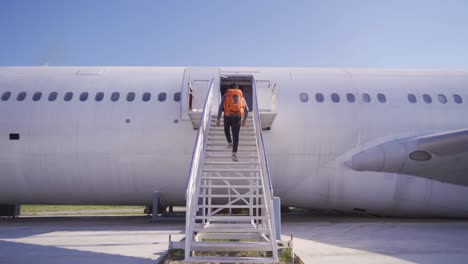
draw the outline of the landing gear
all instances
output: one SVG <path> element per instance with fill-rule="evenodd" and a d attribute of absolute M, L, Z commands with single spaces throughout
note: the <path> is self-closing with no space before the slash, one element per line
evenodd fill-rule
<path fill-rule="evenodd" d="M 165 205 L 161 202 L 159 192 L 157 192 L 157 191 L 153 193 L 153 203 L 151 206 L 147 206 L 144 213 L 151 214 L 151 221 L 154 222 L 158 222 L 172 215 L 173 210 L 173 206 L 167 206 Z"/>
<path fill-rule="evenodd" d="M 10 205 L 0 204 L 0 217 L 3 218 L 18 218 L 20 214 L 20 205 Z"/>

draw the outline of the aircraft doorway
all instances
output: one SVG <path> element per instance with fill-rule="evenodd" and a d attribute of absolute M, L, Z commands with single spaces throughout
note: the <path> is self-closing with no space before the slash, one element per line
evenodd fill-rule
<path fill-rule="evenodd" d="M 245 99 L 249 109 L 249 111 L 252 111 L 253 101 L 253 93 L 252 89 L 253 85 L 253 77 L 251 76 L 221 76 L 221 82 L 220 89 L 221 97 L 223 96 L 226 91 L 230 88 L 233 83 L 237 84 L 240 90 L 242 90 Z"/>

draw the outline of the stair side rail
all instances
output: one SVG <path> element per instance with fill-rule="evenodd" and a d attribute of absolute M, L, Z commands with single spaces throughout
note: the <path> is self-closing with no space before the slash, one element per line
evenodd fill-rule
<path fill-rule="evenodd" d="M 197 190 L 197 186 L 199 186 L 201 181 L 200 173 L 202 173 L 204 159 L 204 155 L 207 143 L 208 134 L 211 122 L 213 97 L 214 89 L 213 90 L 214 83 L 214 79 L 211 79 L 202 114 L 199 123 L 197 136 L 192 158 L 186 189 L 186 227 L 185 231 L 186 235 L 185 248 L 185 259 L 190 258 L 190 250 L 191 246 L 193 231 L 193 224 L 195 221 L 196 211 L 198 199 Z"/>
<path fill-rule="evenodd" d="M 254 80 L 253 85 L 253 98 L 254 96 L 253 105 L 253 119 L 254 125 L 259 129 L 255 129 L 256 135 L 258 152 L 260 157 L 262 168 L 262 173 L 266 174 L 267 185 L 269 192 L 269 196 L 266 197 L 273 199 L 273 192 L 271 176 L 269 166 L 269 164 L 263 137 L 260 114 L 258 107 L 258 102 L 256 86 Z"/>
<path fill-rule="evenodd" d="M 257 91 L 255 81 L 253 81 L 253 120 L 255 128 L 257 147 L 261 169 L 263 190 L 264 190 L 266 210 L 264 213 L 269 219 L 273 219 L 273 192 L 272 183 L 267 155 L 264 141 L 262 132 L 262 128 L 258 103 Z M 272 221 L 268 220 L 267 227 L 270 231 L 270 240 L 272 244 L 273 251 L 273 255 L 277 260 L 276 239 L 276 228 L 274 228 Z"/>

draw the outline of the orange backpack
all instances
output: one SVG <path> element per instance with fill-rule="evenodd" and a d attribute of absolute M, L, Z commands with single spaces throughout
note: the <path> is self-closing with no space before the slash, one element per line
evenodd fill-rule
<path fill-rule="evenodd" d="M 242 90 L 238 89 L 228 89 L 225 94 L 224 107 L 224 115 L 227 116 L 237 116 L 242 117 L 244 114 L 244 109 L 245 107 Z"/>

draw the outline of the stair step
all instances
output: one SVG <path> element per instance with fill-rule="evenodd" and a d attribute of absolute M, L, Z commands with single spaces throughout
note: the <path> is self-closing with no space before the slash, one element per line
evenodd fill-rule
<path fill-rule="evenodd" d="M 210 154 L 212 155 L 207 155 L 206 154 L 205 159 L 208 158 L 214 159 L 223 158 L 231 158 L 232 156 L 232 154 L 222 154 L 216 155 Z M 238 153 L 237 155 L 238 159 L 247 158 L 258 158 L 258 155 L 254 154 L 240 154 Z"/>
<path fill-rule="evenodd" d="M 212 263 L 277 263 L 278 261 L 271 257 L 267 257 L 263 258 L 259 257 L 222 257 L 214 256 L 216 257 L 209 256 L 211 257 L 205 256 L 207 257 L 192 257 L 188 258 L 188 262 Z"/>
<path fill-rule="evenodd" d="M 247 117 L 246 122 L 248 122 L 252 123 L 253 121 L 253 119 L 249 118 L 248 119 Z M 217 117 L 213 118 L 211 118 L 212 123 L 213 122 L 216 122 L 217 121 Z M 221 123 L 224 122 L 224 118 L 220 118 L 220 121 Z"/>
<path fill-rule="evenodd" d="M 268 241 L 269 240 L 265 240 L 262 233 L 256 233 L 252 232 L 246 233 L 216 233 L 198 232 L 200 233 L 196 233 L 196 241 L 227 241 L 225 242 L 232 241 L 248 241 L 253 242 L 257 241 L 259 242 L 264 241 Z M 265 232 L 264 233 L 266 236 Z"/>
<path fill-rule="evenodd" d="M 242 198 L 263 198 L 263 194 L 258 194 L 254 195 L 250 194 L 239 194 L 241 195 L 235 194 L 210 194 L 212 195 L 206 194 L 200 194 L 199 197 L 204 198 Z"/>
<path fill-rule="evenodd" d="M 207 140 L 208 142 L 212 142 L 215 143 L 217 142 L 224 143 L 226 146 L 228 143 L 224 134 L 216 137 L 212 136 L 209 136 Z M 252 143 L 256 143 L 257 142 L 255 138 L 253 137 L 248 138 L 240 136 L 239 139 L 239 143 L 244 142 Z"/>
<path fill-rule="evenodd" d="M 242 127 L 241 125 L 240 131 L 248 131 L 255 132 L 255 128 L 253 126 L 249 126 L 249 127 L 244 126 Z M 223 131 L 224 133 L 224 126 L 210 126 L 210 130 L 217 131 Z"/>
<path fill-rule="evenodd" d="M 248 133 L 250 134 L 255 135 L 255 131 L 254 127 L 241 127 L 240 129 L 240 133 Z M 224 127 L 222 126 L 219 127 L 213 126 L 211 127 L 210 128 L 210 132 L 222 132 L 224 135 Z"/>
<path fill-rule="evenodd" d="M 205 180 L 261 180 L 261 177 L 253 177 L 235 176 L 231 176 L 233 177 L 227 176 L 223 176 L 213 177 L 207 176 L 209 177 L 203 177 L 200 179 Z"/>
<path fill-rule="evenodd" d="M 210 131 L 220 131 L 224 132 L 224 127 L 220 127 L 222 126 L 218 127 L 212 127 L 211 126 Z M 241 127 L 240 131 L 247 131 L 252 132 L 250 131 L 254 131 L 256 130 L 252 127 L 247 128 L 243 127 Z"/>
<path fill-rule="evenodd" d="M 207 146 L 227 146 L 227 143 L 225 141 L 221 142 L 217 142 L 209 141 L 207 142 Z M 251 143 L 251 142 L 240 141 L 239 144 L 239 146 L 256 146 L 256 144 L 255 142 Z M 231 148 L 227 148 L 230 150 L 231 150 Z"/>
<path fill-rule="evenodd" d="M 234 188 L 239 189 L 258 189 L 262 187 L 261 185 L 256 185 L 258 184 L 252 185 L 212 185 L 203 185 L 203 184 L 199 187 L 203 188 L 207 188 L 224 189 L 230 189 Z"/>
<path fill-rule="evenodd" d="M 253 228 L 194 228 L 193 230 L 194 232 L 213 233 L 261 233 L 266 232 L 269 230 L 265 228 L 255 228 L 251 227 Z"/>
<path fill-rule="evenodd" d="M 227 144 L 226 138 L 224 134 L 216 136 L 209 136 L 208 138 L 208 142 L 213 141 L 218 142 L 225 142 L 223 143 Z M 239 142 L 245 141 L 252 142 L 256 142 L 256 138 L 254 137 L 240 137 L 239 140 Z"/>
<path fill-rule="evenodd" d="M 228 150 L 233 150 L 229 147 L 228 149 L 227 144 L 228 143 L 213 145 L 209 145 L 209 143 L 207 143 L 207 150 L 210 149 Z M 246 149 L 252 151 L 257 151 L 257 146 L 256 144 L 252 144 L 239 142 L 239 148 Z"/>
<path fill-rule="evenodd" d="M 260 169 L 258 168 L 221 168 L 205 168 L 204 167 L 203 172 L 260 172 Z"/>
<path fill-rule="evenodd" d="M 259 165 L 259 163 L 257 162 L 231 162 L 233 161 L 225 162 L 220 162 L 210 161 L 206 161 L 205 160 L 204 165 L 237 165 L 235 166 L 242 165 Z"/>
<path fill-rule="evenodd" d="M 240 131 L 250 130 L 254 130 L 254 126 L 248 125 L 244 125 L 246 126 L 241 126 Z M 224 125 L 221 125 L 218 127 L 214 125 L 212 125 L 211 124 L 210 129 L 219 129 L 223 131 L 224 131 Z"/>
<path fill-rule="evenodd" d="M 247 120 L 251 120 L 253 119 L 252 112 L 253 111 L 249 111 L 249 113 L 247 117 Z M 217 111 L 216 114 L 212 115 L 212 119 L 217 119 Z M 221 121 L 223 118 L 223 116 L 221 116 Z"/>
<path fill-rule="evenodd" d="M 246 124 L 245 126 L 241 126 L 240 130 L 242 131 L 243 130 L 254 130 L 255 127 L 252 125 Z M 224 126 L 222 123 L 219 127 L 214 124 L 212 124 L 211 123 L 210 128 L 215 128 L 222 129 L 224 132 Z"/>
<path fill-rule="evenodd" d="M 224 132 L 218 132 L 210 131 L 208 134 L 209 137 L 219 137 L 220 139 L 223 138 L 225 139 L 225 135 Z M 251 137 L 254 137 L 257 136 L 253 133 L 244 132 L 240 132 L 240 139 Z"/>
<path fill-rule="evenodd" d="M 237 223 L 235 224 L 217 223 L 212 223 L 208 224 L 195 224 L 195 226 L 193 227 L 200 228 L 240 228 L 255 228 L 255 226 L 250 223 L 245 223 L 241 224 Z"/>
<path fill-rule="evenodd" d="M 223 133 L 218 133 L 220 134 L 213 135 L 208 137 L 208 140 L 219 141 L 223 141 L 227 142 L 226 139 L 225 134 Z M 256 137 L 253 135 L 251 136 L 244 136 L 239 138 L 239 141 L 256 141 Z"/>
<path fill-rule="evenodd" d="M 254 126 L 250 125 L 244 125 L 246 126 L 241 126 L 240 131 L 245 130 L 243 131 L 248 130 L 254 130 Z M 218 129 L 222 129 L 223 132 L 224 130 L 224 126 L 222 123 L 219 127 L 213 124 L 213 125 L 210 126 L 210 128 L 215 129 L 215 128 Z"/>
<path fill-rule="evenodd" d="M 192 242 L 191 250 L 194 251 L 272 251 L 272 246 L 270 242 Z"/>
<path fill-rule="evenodd" d="M 253 122 L 253 119 L 248 117 L 246 120 L 246 122 Z M 211 121 L 216 122 L 217 120 L 217 116 L 213 118 L 211 118 Z M 222 116 L 220 119 L 220 122 L 223 122 L 224 120 L 224 119 Z"/>
<path fill-rule="evenodd" d="M 240 209 L 244 208 L 248 209 L 249 208 L 265 208 L 264 205 L 249 205 L 243 204 L 245 205 L 199 205 L 198 208 L 226 208 L 224 209 L 235 208 Z"/>
<path fill-rule="evenodd" d="M 240 126 L 243 128 L 248 127 L 254 127 L 254 123 L 250 121 L 246 121 L 246 123 L 244 126 Z M 215 120 L 211 122 L 211 126 L 214 127 L 216 126 L 216 120 Z M 221 122 L 220 125 L 220 127 L 224 127 L 224 122 Z"/>
<path fill-rule="evenodd" d="M 226 138 L 224 132 L 211 132 L 211 130 L 208 134 L 209 139 L 210 138 L 214 137 L 218 137 L 219 140 L 223 139 L 226 140 Z M 239 134 L 239 138 L 240 140 L 249 139 L 255 139 L 255 134 L 245 132 L 245 133 L 240 132 Z"/>
<path fill-rule="evenodd" d="M 220 148 L 207 147 L 206 151 L 219 152 L 225 152 L 232 153 L 232 149 Z M 257 153 L 257 150 L 255 149 L 246 149 L 240 148 L 236 151 L 239 152 L 246 152 Z"/>
<path fill-rule="evenodd" d="M 210 128 L 209 135 L 225 135 L 224 130 L 224 128 L 218 128 L 214 129 L 215 128 L 211 129 Z M 240 130 L 240 135 L 250 136 L 254 136 L 256 135 L 254 131 L 247 131 L 243 129 Z M 253 129 L 248 129 L 251 130 Z"/>
<path fill-rule="evenodd" d="M 266 220 L 269 218 L 265 216 L 222 216 L 216 215 L 218 216 L 195 216 L 195 219 L 205 219 L 210 221 L 214 221 L 233 222 L 249 222 L 252 220 Z"/>
<path fill-rule="evenodd" d="M 246 120 L 246 122 L 253 122 L 253 119 L 248 117 Z M 213 118 L 211 118 L 212 123 L 213 122 L 216 122 L 217 120 L 217 116 Z M 220 122 L 223 122 L 224 120 L 224 119 L 222 116 L 220 119 Z"/>

